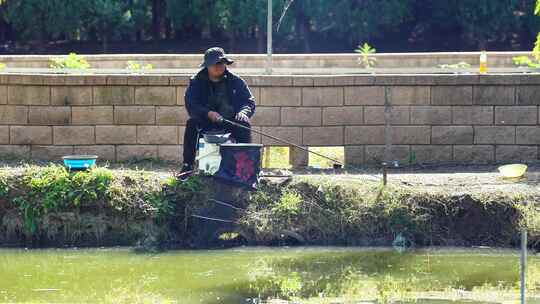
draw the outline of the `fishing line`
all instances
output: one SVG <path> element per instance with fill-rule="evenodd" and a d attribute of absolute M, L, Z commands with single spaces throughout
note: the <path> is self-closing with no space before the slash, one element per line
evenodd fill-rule
<path fill-rule="evenodd" d="M 203 219 L 216 221 L 221 222 L 232 223 L 236 223 L 236 221 L 227 220 L 215 218 L 202 216 L 193 214 L 190 216 L 197 218 Z"/>
<path fill-rule="evenodd" d="M 245 211 L 245 209 L 237 207 L 231 204 L 221 201 L 214 199 L 208 199 L 208 201 L 212 201 L 218 204 L 229 207 L 233 209 L 241 211 Z"/>
<path fill-rule="evenodd" d="M 253 132 L 270 138 L 294 147 L 306 152 L 314 154 L 321 157 L 329 160 L 344 167 L 345 166 L 343 162 L 334 158 L 326 156 L 326 155 L 313 151 L 294 143 L 260 131 L 251 128 L 230 120 L 221 117 L 218 122 L 224 122 L 236 127 L 242 128 Z M 364 174 L 365 176 L 376 180 L 374 181 L 379 181 L 383 178 L 370 174 Z M 353 169 L 361 170 L 363 169 L 353 166 L 349 165 L 347 166 Z"/>

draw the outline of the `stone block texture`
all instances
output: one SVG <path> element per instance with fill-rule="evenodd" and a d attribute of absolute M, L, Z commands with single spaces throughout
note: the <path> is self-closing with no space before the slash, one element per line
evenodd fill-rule
<path fill-rule="evenodd" d="M 402 163 L 445 163 L 484 164 L 514 161 L 530 162 L 539 160 L 540 136 L 540 75 L 489 75 L 483 78 L 472 75 L 373 75 L 353 76 L 246 76 L 245 79 L 256 99 L 257 109 L 251 120 L 253 128 L 305 147 L 343 146 L 345 163 L 353 166 L 378 165 L 383 161 L 398 161 Z M 185 105 L 185 92 L 190 79 L 186 76 L 148 75 L 92 75 L 54 76 L 17 75 L 6 77 L 0 86 L 0 155 L 12 155 L 57 161 L 64 154 L 98 154 L 103 160 L 116 161 L 145 158 L 157 158 L 173 162 L 181 162 L 185 127 L 189 117 Z M 269 146 L 282 146 L 287 144 L 253 133 L 253 141 Z M 294 167 L 307 165 L 307 153 L 292 149 Z"/>

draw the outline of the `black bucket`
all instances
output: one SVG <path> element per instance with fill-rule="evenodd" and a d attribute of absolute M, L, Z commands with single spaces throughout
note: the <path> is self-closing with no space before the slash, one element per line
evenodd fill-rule
<path fill-rule="evenodd" d="M 252 189 L 256 188 L 258 182 L 258 178 L 261 168 L 261 149 L 263 146 L 259 144 L 222 144 L 220 147 L 220 153 L 222 158 L 219 169 L 214 176 L 220 179 L 234 184 Z"/>

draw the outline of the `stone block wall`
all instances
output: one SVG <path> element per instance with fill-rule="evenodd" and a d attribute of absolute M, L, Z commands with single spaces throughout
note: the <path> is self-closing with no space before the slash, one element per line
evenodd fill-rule
<path fill-rule="evenodd" d="M 104 69 L 125 69 L 128 61 L 138 61 L 151 64 L 157 69 L 175 69 L 198 68 L 203 56 L 198 54 L 102 54 L 100 55 L 83 55 L 93 68 Z M 377 59 L 377 68 L 435 68 L 441 64 L 454 64 L 460 62 L 466 62 L 477 67 L 479 59 L 480 52 L 428 52 L 426 53 L 379 53 L 371 55 Z M 358 68 L 358 53 L 343 53 L 341 54 L 273 54 L 272 66 L 276 68 Z M 54 55 L 0 55 L 0 62 L 4 63 L 9 68 L 48 68 L 50 64 L 50 57 L 58 57 Z M 530 56 L 532 52 L 488 52 L 488 59 L 489 67 L 514 67 L 513 57 L 526 55 Z M 265 68 L 267 58 L 265 54 L 230 54 L 232 58 L 236 60 L 239 68 Z"/>
<path fill-rule="evenodd" d="M 519 161 L 537 161 L 539 157 L 540 135 L 540 74 L 499 74 L 495 75 L 375 75 L 353 76 L 244 76 L 259 104 L 253 122 L 254 128 L 304 146 L 344 146 L 346 161 L 351 164 L 379 163 L 383 160 L 398 160 L 402 162 L 434 163 L 441 162 L 484 163 Z M 64 76 L 52 75 L 1 75 L 0 80 L 0 155 L 26 156 L 38 159 L 56 159 L 65 154 L 97 154 L 103 159 L 118 161 L 146 157 L 180 161 L 185 124 L 188 117 L 184 105 L 184 94 L 189 78 L 185 76 L 141 76 L 95 75 Z M 254 134 L 254 141 L 268 145 L 282 145 L 271 139 Z M 296 165 L 305 164 L 306 156 L 294 149 L 292 158 Z"/>

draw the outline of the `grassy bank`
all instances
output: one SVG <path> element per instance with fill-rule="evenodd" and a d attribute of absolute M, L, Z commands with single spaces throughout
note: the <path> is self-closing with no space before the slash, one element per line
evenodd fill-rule
<path fill-rule="evenodd" d="M 530 229 L 530 244 L 535 246 L 540 234 L 540 213 L 535 203 L 540 195 L 530 194 L 489 192 L 472 194 L 417 191 L 410 188 L 395 186 L 383 187 L 377 183 L 362 181 L 337 181 L 331 177 L 299 177 L 284 183 L 262 182 L 257 192 L 248 193 L 220 184 L 207 177 L 195 177 L 183 183 L 145 170 L 123 170 L 98 167 L 86 172 L 69 173 L 59 165 L 25 166 L 16 170 L 0 169 L 0 243 L 5 245 L 52 246 L 162 245 L 179 247 L 196 246 L 210 246 L 222 243 L 252 244 L 375 245 L 415 246 L 432 245 L 459 246 L 476 245 L 499 246 L 513 246 L 519 242 L 517 230 L 524 225 Z M 202 220 L 191 215 L 202 215 L 213 218 L 231 220 L 235 223 Z M 219 205 L 210 199 L 215 199 L 233 204 L 235 208 Z M 208 242 L 200 243 L 201 238 Z"/>
<path fill-rule="evenodd" d="M 0 242 L 4 244 L 20 244 L 36 246 L 89 245 L 132 245 L 151 236 L 169 237 L 177 242 L 173 235 L 166 235 L 171 229 L 169 222 L 182 213 L 177 207 L 176 201 L 188 201 L 197 190 L 195 182 L 178 185 L 174 179 L 163 180 L 150 172 L 142 170 L 116 170 L 100 167 L 84 172 L 69 173 L 64 167 L 57 165 L 46 166 L 26 166 L 15 171 L 5 169 L 0 172 Z M 168 189 L 176 190 L 171 193 Z"/>

